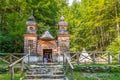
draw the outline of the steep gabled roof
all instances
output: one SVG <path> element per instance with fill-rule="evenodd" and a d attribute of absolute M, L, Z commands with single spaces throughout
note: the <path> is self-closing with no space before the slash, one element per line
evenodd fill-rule
<path fill-rule="evenodd" d="M 47 29 L 42 36 L 41 38 L 40 36 L 40 39 L 45 40 L 54 40 L 54 38 Z"/>

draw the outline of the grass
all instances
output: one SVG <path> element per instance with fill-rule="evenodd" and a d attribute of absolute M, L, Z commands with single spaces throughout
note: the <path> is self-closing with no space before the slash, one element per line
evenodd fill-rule
<path fill-rule="evenodd" d="M 104 73 L 93 73 L 79 72 L 74 72 L 74 76 L 75 80 L 120 80 L 120 73 L 106 73 L 108 72 Z M 70 76 L 69 74 L 69 78 L 70 80 Z"/>
<path fill-rule="evenodd" d="M 72 64 L 75 66 L 115 66 L 120 65 L 119 63 L 113 63 L 111 64 L 78 64 L 80 65 L 76 64 Z"/>
<path fill-rule="evenodd" d="M 96 80 L 96 79 L 92 77 L 90 77 L 82 76 L 84 75 L 80 72 L 74 72 L 74 80 Z M 70 80 L 72 80 L 71 77 L 70 73 L 68 74 L 67 75 Z"/>
<path fill-rule="evenodd" d="M 5 73 L 7 74 L 0 74 L 0 80 L 10 80 L 11 78 L 11 77 L 10 73 Z M 15 73 L 15 80 L 20 80 L 20 79 L 22 76 L 23 75 L 19 73 Z"/>
<path fill-rule="evenodd" d="M 11 78 L 11 72 L 6 70 L 7 71 L 3 70 L 5 71 L 0 71 L 0 80 L 10 80 Z M 15 69 L 15 75 L 14 80 L 21 80 L 19 79 L 25 75 L 25 72 L 22 73 L 22 72 L 19 71 L 21 70 Z"/>
<path fill-rule="evenodd" d="M 118 65 L 114 64 L 109 65 L 107 64 L 102 64 L 104 65 L 100 64 L 82 64 L 80 65 L 74 65 L 74 80 L 120 80 L 120 67 L 116 67 L 119 65 L 117 64 Z M 93 72 L 90 71 L 89 68 L 85 68 L 90 66 L 95 67 L 100 67 L 96 70 L 93 70 Z M 109 70 L 104 69 L 106 68 L 102 68 L 102 66 L 109 66 L 112 68 Z M 67 75 L 70 80 L 71 80 L 71 73 L 68 73 Z M 81 68 L 83 67 L 86 69 Z"/>
<path fill-rule="evenodd" d="M 74 80 L 120 80 L 120 68 L 116 67 L 119 65 L 120 65 L 120 64 L 113 63 L 115 64 L 79 64 L 81 65 L 74 64 L 74 69 L 75 67 L 74 72 Z M 10 80 L 11 77 L 10 72 L 8 69 L 8 64 L 5 63 L 0 61 L 0 80 Z M 95 67 L 105 66 L 109 66 L 113 67 L 109 70 L 104 70 L 104 68 L 100 68 L 96 70 L 92 71 L 94 72 L 89 72 L 91 71 L 87 69 L 89 68 L 86 68 L 82 70 L 81 67 L 88 67 L 90 66 Z M 25 75 L 25 72 L 21 74 L 20 69 L 15 69 L 15 80 L 21 80 L 19 79 Z M 71 77 L 70 73 L 69 72 L 67 75 L 70 80 L 72 79 L 70 79 Z"/>
<path fill-rule="evenodd" d="M 11 72 L 9 71 L 8 64 L 2 63 L 4 64 L 0 64 L 0 80 L 10 80 L 11 78 Z M 19 68 L 15 68 L 15 75 L 14 80 L 21 80 L 19 79 L 25 75 L 25 72 L 21 73 Z M 1 63 L 1 62 L 0 61 L 0 63 Z"/>

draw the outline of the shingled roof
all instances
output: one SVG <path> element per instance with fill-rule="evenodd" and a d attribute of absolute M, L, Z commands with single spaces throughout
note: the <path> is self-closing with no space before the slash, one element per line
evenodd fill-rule
<path fill-rule="evenodd" d="M 43 37 L 39 37 L 43 40 L 54 40 L 54 38 L 47 29 L 42 36 Z"/>

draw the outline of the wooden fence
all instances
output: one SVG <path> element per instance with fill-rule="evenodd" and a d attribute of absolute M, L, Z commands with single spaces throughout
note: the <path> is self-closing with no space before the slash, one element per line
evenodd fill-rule
<path fill-rule="evenodd" d="M 24 56 L 26 55 L 23 53 L 0 53 L 0 60 L 9 64 L 10 64 L 14 62 Z"/>
<path fill-rule="evenodd" d="M 21 62 L 21 71 L 22 73 L 24 68 L 24 64 L 23 60 L 24 58 L 29 56 L 29 54 L 26 55 L 19 59 L 14 62 L 8 66 L 11 70 L 11 80 L 14 80 L 14 66 L 20 62 Z"/>
<path fill-rule="evenodd" d="M 65 58 L 65 60 L 70 67 L 71 71 L 73 71 L 73 68 L 71 63 L 75 63 L 80 64 L 85 63 L 85 64 L 89 63 L 102 64 L 107 64 L 116 63 L 120 63 L 120 53 L 113 54 L 109 52 L 88 52 L 87 51 L 88 55 L 84 55 L 84 53 L 78 52 L 73 53 L 71 52 L 68 53 L 67 51 L 66 53 L 63 53 L 68 55 L 63 55 L 63 57 L 67 57 L 66 56 L 69 58 Z M 26 55 L 23 53 L 17 53 L 19 54 L 15 53 L 14 54 L 12 53 L 8 53 L 0 54 L 0 60 L 4 61 L 4 62 L 8 63 L 8 65 L 11 71 L 11 80 L 14 80 L 14 65 L 18 64 L 19 62 L 21 65 L 21 71 L 23 70 L 24 62 L 23 64 L 23 59 L 26 57 L 28 57 L 28 62 L 30 65 L 30 59 L 29 55 L 30 55 L 30 51 L 29 49 L 29 54 Z M 71 72 L 72 80 L 73 80 L 73 72 Z M 66 72 L 67 70 L 67 65 L 66 67 Z M 69 55 L 70 57 L 70 58 L 68 57 Z M 81 57 L 82 55 L 82 59 Z"/>
<path fill-rule="evenodd" d="M 81 52 L 77 52 L 73 53 L 69 52 L 70 53 L 65 53 L 70 55 L 71 62 L 74 63 L 81 64 L 79 63 L 83 64 L 82 63 L 88 64 L 86 63 L 93 63 L 104 64 L 108 63 L 106 64 L 116 63 L 120 63 L 120 53 L 113 54 L 109 52 L 88 52 L 88 54 L 86 57 L 83 52 L 83 55 Z M 82 55 L 82 60 L 81 58 Z"/>
<path fill-rule="evenodd" d="M 28 57 L 28 64 L 30 64 L 30 46 L 29 48 L 29 53 L 28 54 L 20 53 L 0 53 L 0 60 L 6 63 L 8 63 L 8 67 L 11 72 L 11 80 L 14 80 L 14 73 L 15 75 L 14 70 L 15 65 L 20 64 L 22 65 L 20 65 L 21 71 L 22 73 L 24 69 L 24 58 Z M 2 64 L 1 63 L 1 65 L 2 65 Z"/>
<path fill-rule="evenodd" d="M 74 68 L 71 62 L 66 54 L 63 54 L 63 60 L 64 58 L 63 63 L 63 64 L 65 67 L 65 71 L 66 73 L 70 72 L 71 73 L 70 77 L 71 75 L 71 79 L 69 80 L 74 80 L 74 70 L 73 72 Z M 65 63 L 64 64 L 64 62 L 65 62 Z"/>

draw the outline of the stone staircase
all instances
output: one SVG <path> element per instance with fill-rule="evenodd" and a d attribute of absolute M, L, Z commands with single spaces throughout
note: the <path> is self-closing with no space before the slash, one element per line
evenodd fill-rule
<path fill-rule="evenodd" d="M 26 74 L 26 76 L 24 77 L 25 78 L 21 80 L 68 80 L 68 79 L 64 74 L 63 70 L 63 66 L 57 63 L 45 63 L 47 64 L 39 63 L 41 64 L 31 65 L 30 66 L 30 67 Z"/>

